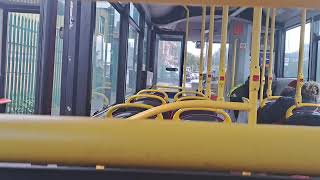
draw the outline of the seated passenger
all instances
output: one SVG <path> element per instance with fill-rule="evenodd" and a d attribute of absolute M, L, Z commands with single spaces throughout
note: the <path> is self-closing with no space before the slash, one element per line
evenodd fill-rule
<path fill-rule="evenodd" d="M 258 114 L 258 120 L 257 122 L 261 124 L 269 124 L 285 122 L 286 118 L 286 113 L 289 108 L 294 105 L 295 105 L 295 98 L 294 100 L 295 89 L 291 87 L 288 87 L 280 94 L 284 96 L 282 97 L 277 100 L 273 102 L 268 103 Z M 302 93 L 302 102 L 305 103 L 317 103 L 317 102 L 319 98 L 319 93 L 320 87 L 318 83 L 314 82 L 308 82 L 303 85 L 301 95 Z"/>

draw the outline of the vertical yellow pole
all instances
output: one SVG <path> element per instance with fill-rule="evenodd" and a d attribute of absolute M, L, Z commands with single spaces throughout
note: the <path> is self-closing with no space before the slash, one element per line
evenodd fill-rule
<path fill-rule="evenodd" d="M 222 33 L 221 42 L 220 57 L 219 74 L 218 93 L 218 101 L 224 101 L 225 82 L 226 78 L 225 77 L 225 68 L 226 50 L 227 37 L 228 25 L 228 19 L 229 7 L 227 6 L 223 6 L 223 10 L 222 25 Z"/>
<path fill-rule="evenodd" d="M 210 21 L 209 38 L 209 45 L 208 54 L 207 71 L 206 88 L 206 95 L 209 99 L 211 96 L 211 89 L 212 71 L 212 64 L 213 58 L 212 53 L 214 37 L 214 22 L 215 10 L 215 6 L 212 5 L 211 7 L 210 14 Z"/>
<path fill-rule="evenodd" d="M 268 82 L 267 97 L 271 97 L 272 95 L 272 89 L 273 73 L 274 55 L 274 48 L 275 24 L 276 14 L 276 10 L 274 7 L 272 10 L 272 15 L 271 30 L 271 34 L 270 51 L 270 58 L 269 67 L 268 78 Z"/>
<path fill-rule="evenodd" d="M 203 86 L 202 82 L 203 80 L 203 74 L 204 58 L 204 54 L 205 38 L 205 32 L 206 24 L 205 26 L 206 20 L 206 7 L 204 4 L 202 7 L 202 20 L 201 37 L 201 47 L 200 60 L 199 75 L 199 79 L 198 92 L 202 92 L 203 90 Z"/>
<path fill-rule="evenodd" d="M 300 40 L 299 54 L 298 69 L 297 81 L 296 94 L 296 98 L 295 96 L 296 104 L 298 105 L 302 103 L 302 99 L 301 90 L 304 83 L 303 69 L 304 53 L 304 47 L 305 33 L 306 15 L 306 9 L 303 9 L 301 15 L 301 23 Z"/>
<path fill-rule="evenodd" d="M 233 60 L 232 71 L 232 75 L 231 88 L 232 90 L 235 86 L 235 74 L 236 74 L 235 72 L 236 68 L 237 52 L 238 39 L 235 39 L 233 47 L 234 47 L 233 52 Z"/>
<path fill-rule="evenodd" d="M 190 14 L 189 10 L 187 6 L 184 6 L 185 9 L 187 14 L 186 19 L 186 27 L 185 34 L 184 51 L 184 58 L 183 73 L 184 77 L 183 75 L 183 91 L 186 91 L 187 72 L 187 65 L 188 55 L 188 51 L 187 53 L 188 49 L 187 44 L 189 36 L 189 24 Z"/>
<path fill-rule="evenodd" d="M 260 84 L 260 72 L 259 61 L 260 45 L 261 25 L 262 8 L 260 7 L 255 7 L 254 9 L 253 22 L 253 28 L 251 48 L 251 56 L 250 75 L 249 96 L 251 108 L 249 111 L 248 124 L 251 125 L 255 125 L 257 121 L 257 109 L 258 95 L 258 91 Z"/>
<path fill-rule="evenodd" d="M 263 100 L 265 81 L 266 81 L 265 77 L 266 61 L 266 57 L 268 45 L 269 28 L 270 11 L 270 8 L 267 8 L 266 19 L 265 29 L 264 42 L 263 59 L 262 65 L 261 78 L 260 95 L 260 106 Z"/>

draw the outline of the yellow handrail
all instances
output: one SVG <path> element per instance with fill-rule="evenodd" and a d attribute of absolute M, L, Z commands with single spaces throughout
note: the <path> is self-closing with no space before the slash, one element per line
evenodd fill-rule
<path fill-rule="evenodd" d="M 206 7 L 204 4 L 202 7 L 202 16 L 201 37 L 201 45 L 200 58 L 199 73 L 199 77 L 198 92 L 202 92 L 203 90 L 203 73 L 204 59 L 204 55 L 205 39 L 205 34 L 206 26 L 205 28 L 206 18 Z"/>
<path fill-rule="evenodd" d="M 119 109 L 122 108 L 136 108 L 149 109 L 153 108 L 153 106 L 144 104 L 138 104 L 126 103 L 124 104 L 120 104 L 110 107 L 106 114 L 106 118 L 113 118 L 113 113 Z M 162 114 L 160 113 L 158 113 L 156 119 L 158 120 L 162 120 L 164 119 Z"/>
<path fill-rule="evenodd" d="M 182 113 L 189 111 L 207 111 L 212 112 L 223 115 L 224 117 L 224 122 L 229 125 L 233 124 L 232 123 L 231 117 L 226 112 L 222 110 L 217 109 L 205 108 L 184 108 L 186 109 L 181 109 L 177 111 L 174 115 L 173 120 L 175 121 L 179 121 L 181 120 L 180 117 Z"/>
<path fill-rule="evenodd" d="M 212 5 L 210 11 L 210 21 L 209 36 L 208 59 L 207 66 L 207 70 L 206 87 L 206 95 L 209 99 L 211 96 L 211 89 L 212 71 L 212 63 L 213 57 L 212 53 L 213 49 L 214 31 L 214 20 L 215 10 L 215 6 Z"/>
<path fill-rule="evenodd" d="M 186 88 L 187 74 L 187 66 L 188 54 L 187 50 L 188 52 L 188 46 L 187 48 L 188 44 L 189 32 L 189 24 L 190 14 L 189 10 L 187 6 L 184 6 L 185 9 L 187 14 L 186 19 L 186 29 L 185 34 L 184 51 L 184 56 L 183 73 L 183 82 L 182 87 L 185 92 Z"/>
<path fill-rule="evenodd" d="M 270 10 L 269 8 L 268 8 L 267 7 L 266 18 L 265 31 L 264 38 L 264 42 L 263 57 L 262 66 L 261 77 L 260 94 L 260 99 L 259 97 L 260 102 L 260 106 L 262 106 L 263 101 L 264 97 L 264 88 L 266 80 L 265 77 L 266 62 L 267 54 L 268 45 L 269 29 Z"/>
<path fill-rule="evenodd" d="M 263 100 L 260 106 L 263 108 L 269 101 L 274 101 L 282 97 L 283 96 L 270 96 L 272 97 L 268 97 Z"/>
<path fill-rule="evenodd" d="M 251 104 L 244 103 L 226 102 L 206 100 L 193 100 L 191 101 L 183 101 L 162 105 L 140 113 L 136 115 L 129 118 L 130 119 L 145 119 L 149 117 L 151 117 L 157 114 L 175 110 L 185 108 L 192 108 L 196 107 L 203 108 L 222 109 L 229 110 L 250 111 L 252 108 Z"/>
<path fill-rule="evenodd" d="M 132 101 L 143 98 L 148 98 L 155 99 L 159 100 L 162 104 L 166 104 L 167 103 L 164 98 L 160 97 L 156 95 L 144 94 L 138 94 L 140 95 L 135 95 L 128 98 L 126 102 L 127 103 L 132 103 Z"/>
<path fill-rule="evenodd" d="M 235 39 L 233 47 L 234 52 L 233 50 L 233 58 L 232 71 L 232 75 L 231 88 L 232 90 L 235 86 L 235 79 L 236 69 L 237 53 L 238 39 Z"/>
<path fill-rule="evenodd" d="M 153 89 L 144 89 L 146 90 L 142 90 L 137 93 L 137 95 L 143 94 L 155 93 L 159 93 L 163 95 L 164 96 L 163 99 L 168 102 L 169 100 L 168 94 L 161 90 Z M 152 95 L 154 94 L 150 94 Z"/>
<path fill-rule="evenodd" d="M 286 119 L 290 118 L 293 114 L 293 111 L 297 108 L 307 107 L 311 107 L 320 108 L 320 104 L 303 103 L 302 103 L 298 105 L 299 106 L 295 105 L 292 106 L 287 110 L 286 115 Z"/>
<path fill-rule="evenodd" d="M 207 97 L 193 96 L 185 96 L 187 97 L 182 97 L 176 100 L 176 102 L 190 100 L 211 100 Z"/>
<path fill-rule="evenodd" d="M 221 39 L 220 58 L 219 69 L 219 73 L 218 92 L 218 96 L 217 100 L 220 101 L 224 101 L 225 82 L 226 80 L 225 73 L 225 69 L 226 51 L 227 38 L 228 28 L 228 20 L 229 6 L 223 6 L 222 22 Z"/>
<path fill-rule="evenodd" d="M 300 40 L 299 53 L 298 70 L 297 80 L 296 93 L 295 99 L 297 107 L 298 106 L 302 103 L 302 97 L 301 93 L 302 87 L 304 83 L 303 67 L 304 55 L 304 47 L 305 33 L 306 15 L 306 9 L 303 9 L 301 13 L 301 23 Z"/>
<path fill-rule="evenodd" d="M 261 26 L 262 8 L 260 7 L 256 7 L 254 8 L 253 21 L 253 29 L 252 38 L 251 49 L 251 53 L 250 78 L 250 82 L 249 86 L 250 90 L 249 91 L 249 97 L 251 108 L 249 112 L 248 120 L 248 124 L 251 125 L 255 125 L 257 121 L 257 106 L 258 92 L 260 85 L 260 69 L 259 62 L 260 44 Z"/>
<path fill-rule="evenodd" d="M 174 97 L 175 102 L 176 101 L 180 98 L 182 97 L 179 97 L 185 94 L 193 94 L 197 96 L 203 97 L 207 97 L 201 92 L 193 91 L 180 91 L 182 92 L 178 92 Z"/>
<path fill-rule="evenodd" d="M 183 87 L 173 86 L 158 85 L 153 85 L 152 88 L 159 89 L 159 88 L 162 89 L 170 89 L 183 90 Z"/>
<path fill-rule="evenodd" d="M 272 14 L 271 31 L 271 35 L 270 52 L 270 58 L 269 67 L 268 78 L 268 82 L 267 97 L 271 97 L 272 95 L 272 91 L 273 73 L 274 55 L 274 48 L 275 30 L 275 25 L 276 13 L 276 9 L 272 9 Z M 263 90 L 264 89 L 260 90 L 263 91 Z"/>

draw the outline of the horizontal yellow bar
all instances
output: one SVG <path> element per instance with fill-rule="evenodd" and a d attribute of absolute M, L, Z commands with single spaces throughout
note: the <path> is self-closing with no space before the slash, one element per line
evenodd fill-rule
<path fill-rule="evenodd" d="M 254 127 L 203 122 L 141 121 L 102 120 L 98 119 L 73 117 L 67 118 L 43 117 L 0 116 L 0 161 L 10 162 L 47 163 L 69 165 L 104 165 L 108 167 L 124 167 L 187 170 L 222 171 L 241 171 L 294 174 L 313 175 L 320 175 L 320 159 L 319 155 L 320 147 L 318 142 L 320 138 L 320 129 L 308 127 L 295 127 L 258 125 Z"/>
<path fill-rule="evenodd" d="M 167 4 L 188 5 L 199 5 L 203 4 L 210 5 L 222 6 L 227 5 L 225 6 L 244 7 L 263 7 L 268 8 L 266 7 L 273 8 L 301 8 L 320 9 L 320 5 L 319 0 L 265 0 L 246 0 L 248 1 L 242 0 L 123 0 L 120 2 L 125 2 L 146 3 Z M 118 2 L 118 0 L 108 0 L 112 2 Z M 81 0 L 84 1 L 98 1 L 96 0 Z"/>

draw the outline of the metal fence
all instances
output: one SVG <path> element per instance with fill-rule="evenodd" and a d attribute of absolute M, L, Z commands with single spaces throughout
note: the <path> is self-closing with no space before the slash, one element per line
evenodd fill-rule
<path fill-rule="evenodd" d="M 38 51 L 39 25 L 39 15 L 35 14 L 18 13 L 10 12 L 8 18 L 7 52 L 6 73 L 5 96 L 13 101 L 8 105 L 6 111 L 7 113 L 22 114 L 32 114 L 34 111 L 35 94 L 36 76 L 36 69 L 38 61 L 37 57 Z"/>

